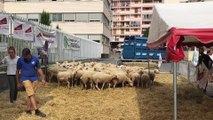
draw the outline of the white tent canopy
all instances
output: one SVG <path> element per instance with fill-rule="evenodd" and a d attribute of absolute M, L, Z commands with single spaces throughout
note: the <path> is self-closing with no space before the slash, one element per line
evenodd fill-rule
<path fill-rule="evenodd" d="M 187 44 L 195 45 L 195 46 L 199 45 L 201 46 L 206 45 L 213 46 L 213 2 L 198 2 L 197 3 L 193 3 L 171 4 L 156 4 L 154 7 L 152 20 L 149 32 L 148 40 L 147 44 L 149 48 L 153 48 L 153 49 L 158 47 L 162 44 L 167 43 L 167 55 L 169 56 L 167 60 L 169 60 L 171 57 L 174 62 L 173 73 L 173 79 L 174 99 L 174 120 L 178 119 L 177 118 L 177 84 L 176 86 L 177 80 L 177 62 L 178 62 L 184 58 L 184 54 L 182 44 L 183 46 L 184 42 L 190 42 Z"/>
<path fill-rule="evenodd" d="M 195 3 L 191 3 L 171 4 L 156 4 L 154 7 L 151 25 L 150 27 L 148 39 L 148 43 L 151 43 L 156 41 L 159 39 L 169 31 L 172 27 L 181 28 L 213 28 L 213 2 L 197 2 Z"/>

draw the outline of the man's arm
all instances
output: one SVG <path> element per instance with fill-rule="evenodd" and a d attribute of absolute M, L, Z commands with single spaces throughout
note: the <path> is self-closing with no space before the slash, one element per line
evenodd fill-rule
<path fill-rule="evenodd" d="M 0 65 L 3 64 L 7 63 L 6 62 L 6 58 L 2 58 L 4 59 L 0 60 Z"/>
<path fill-rule="evenodd" d="M 45 77 L 41 68 L 38 68 L 37 71 L 40 77 L 41 77 L 41 80 L 43 84 L 44 86 L 46 82 L 45 80 Z"/>
<path fill-rule="evenodd" d="M 17 69 L 16 72 L 16 76 L 17 86 L 20 87 L 20 73 L 19 75 L 20 72 L 19 71 L 21 70 Z"/>

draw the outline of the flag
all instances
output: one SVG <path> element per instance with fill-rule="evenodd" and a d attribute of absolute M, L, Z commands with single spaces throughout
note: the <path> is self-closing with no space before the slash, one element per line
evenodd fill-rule
<path fill-rule="evenodd" d="M 9 16 L 5 14 L 0 14 L 0 34 L 9 35 L 10 34 L 9 31 Z"/>
<path fill-rule="evenodd" d="M 56 33 L 57 32 L 53 30 L 51 31 L 47 31 L 40 27 L 35 27 L 35 41 L 34 45 L 37 47 L 43 47 L 45 46 L 47 48 L 57 48 Z"/>
<path fill-rule="evenodd" d="M 13 37 L 15 38 L 24 40 L 29 41 L 33 41 L 34 36 L 33 35 L 33 26 L 30 24 L 26 22 L 23 22 L 17 19 L 14 19 L 13 24 L 13 28 L 14 26 L 13 31 Z"/>
<path fill-rule="evenodd" d="M 64 42 L 63 40 L 64 44 L 64 48 L 66 49 L 79 50 L 80 50 L 80 39 L 74 36 L 70 35 L 65 35 L 64 38 Z"/>

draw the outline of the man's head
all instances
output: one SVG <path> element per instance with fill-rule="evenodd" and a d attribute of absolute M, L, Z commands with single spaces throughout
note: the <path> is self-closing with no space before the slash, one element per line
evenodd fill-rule
<path fill-rule="evenodd" d="M 31 53 L 29 48 L 24 48 L 22 51 L 22 57 L 23 57 L 25 62 L 29 61 L 31 58 Z"/>
<path fill-rule="evenodd" d="M 14 47 L 12 46 L 11 45 L 8 49 L 8 53 L 10 57 L 11 58 L 15 58 L 15 56 L 16 52 Z"/>
<path fill-rule="evenodd" d="M 202 47 L 200 48 L 199 49 L 199 53 L 202 54 L 204 53 L 204 48 Z"/>
<path fill-rule="evenodd" d="M 212 55 L 212 51 L 210 50 L 208 50 L 207 53 L 208 55 Z"/>

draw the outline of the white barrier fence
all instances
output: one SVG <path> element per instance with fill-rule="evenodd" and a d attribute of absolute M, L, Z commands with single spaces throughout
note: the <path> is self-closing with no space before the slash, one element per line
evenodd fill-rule
<path fill-rule="evenodd" d="M 37 49 L 38 47 L 42 48 L 43 47 L 45 42 L 47 41 L 49 47 L 48 48 L 48 58 L 49 62 L 63 61 L 67 60 L 88 59 L 97 58 L 101 58 L 101 44 L 87 39 L 81 38 L 77 36 L 69 34 L 67 34 L 59 30 L 53 29 L 48 26 L 31 22 L 28 21 L 22 18 L 16 17 L 9 14 L 0 13 L 0 47 L 0 59 L 7 55 L 7 52 L 3 50 L 5 46 L 10 47 L 8 46 L 13 46 L 15 47 L 17 51 L 17 55 L 21 56 L 21 53 L 22 49 L 27 47 L 30 48 L 33 54 L 38 55 L 38 51 Z M 32 37 L 33 41 L 29 39 L 29 40 L 25 39 Z M 3 32 L 2 27 L 5 28 Z"/>

